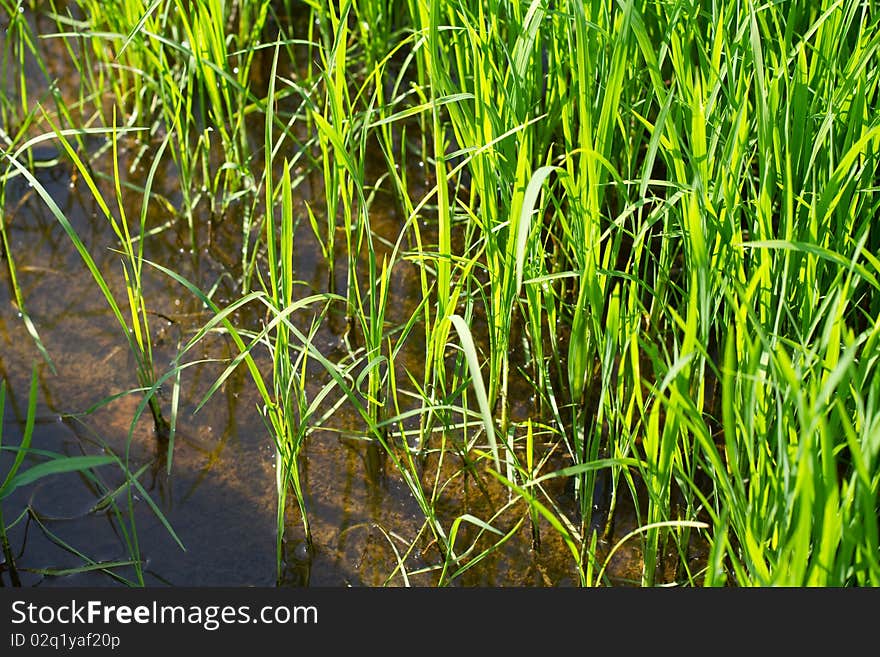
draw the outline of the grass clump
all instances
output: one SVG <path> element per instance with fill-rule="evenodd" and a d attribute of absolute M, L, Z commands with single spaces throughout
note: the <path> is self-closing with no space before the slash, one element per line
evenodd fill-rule
<path fill-rule="evenodd" d="M 193 293 L 214 315 L 181 349 L 169 375 L 152 371 L 141 279 L 145 214 L 135 236 L 89 183 L 115 231 L 125 262 L 128 321 L 97 269 L 93 274 L 141 358 L 137 378 L 151 401 L 157 380 L 179 373 L 187 354 L 211 332 L 229 336 L 238 350 L 209 391 L 207 398 L 242 364 L 249 370 L 277 456 L 279 574 L 291 494 L 308 543 L 315 541 L 303 464 L 317 432 L 352 433 L 333 419 L 342 407 L 357 417 L 356 435 L 384 474 L 401 481 L 425 518 L 405 540 L 382 528 L 395 550 L 390 577 L 427 577 L 441 585 L 461 581 L 518 543 L 542 555 L 555 540 L 580 585 L 611 585 L 614 555 L 635 547 L 640 559 L 635 584 L 845 586 L 878 584 L 878 441 L 876 351 L 880 322 L 878 189 L 880 21 L 870 1 L 774 4 L 729 0 L 711 3 L 559 0 L 358 1 L 339 4 L 240 2 L 187 10 L 179 2 L 115 3 L 115 12 L 84 0 L 51 15 L 80 68 L 77 116 L 90 106 L 98 126 L 81 126 L 63 102 L 53 115 L 30 111 L 24 76 L 14 77 L 22 102 L 2 101 L 0 112 L 25 124 L 45 122 L 84 181 L 96 180 L 78 140 L 101 136 L 114 150 L 118 131 L 160 139 L 154 167 L 167 147 L 180 187 L 178 214 L 195 249 L 212 221 L 236 222 L 238 297 L 224 306 L 166 262 L 151 263 Z M 38 186 L 27 138 L 6 132 L 7 182 L 20 174 Z M 475 485 L 485 506 L 447 508 L 442 500 L 463 482 Z M 37 48 L 25 25 L 16 23 L 2 64 Z M 315 248 L 310 282 L 296 267 L 305 243 Z M 244 307 L 259 307 L 260 326 L 237 323 Z M 379 219 L 382 204 L 396 208 L 393 221 Z M 119 170 L 109 173 L 120 208 Z M 199 198 L 210 199 L 210 222 L 201 212 Z M 437 551 L 432 563 L 415 557 Z"/>

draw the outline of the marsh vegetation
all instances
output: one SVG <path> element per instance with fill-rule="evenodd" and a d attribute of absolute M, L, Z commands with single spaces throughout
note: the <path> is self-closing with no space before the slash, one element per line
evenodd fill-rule
<path fill-rule="evenodd" d="M 750 0 L 454 0 L 269 1 L 0 0 L 0 214 L 5 339 L 0 369 L 15 417 L 4 420 L 0 525 L 7 581 L 97 572 L 101 582 L 143 585 L 158 580 L 143 551 L 162 541 L 181 551 L 189 538 L 160 486 L 194 467 L 201 482 L 247 463 L 245 488 L 270 477 L 271 519 L 242 531 L 269 547 L 275 584 L 314 584 L 317 559 L 338 564 L 320 582 L 389 585 L 873 586 L 880 584 L 878 505 L 880 434 L 880 174 L 880 15 L 873 0 L 757 3 Z M 80 517 L 102 513 L 117 535 L 115 558 L 100 558 L 56 534 L 23 492 L 36 480 L 91 491 Z M 61 454 L 39 447 L 38 392 L 75 432 L 75 452 Z M 75 557 L 65 568 L 36 566 L 28 558 L 26 526 Z M 223 506 L 202 517 L 222 544 Z M 250 436 L 224 451 L 242 425 Z"/>

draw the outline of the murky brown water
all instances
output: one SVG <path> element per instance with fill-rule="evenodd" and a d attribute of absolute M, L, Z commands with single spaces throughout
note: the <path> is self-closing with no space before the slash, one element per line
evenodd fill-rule
<path fill-rule="evenodd" d="M 259 400 L 244 367 L 235 373 L 198 413 L 192 413 L 234 352 L 228 339 L 216 335 L 203 341 L 187 360 L 208 359 L 183 370 L 177 438 L 169 475 L 164 450 L 145 415 L 134 427 L 129 452 L 129 469 L 147 468 L 140 481 L 186 547 L 182 550 L 143 499 L 135 501 L 133 518 L 148 585 L 269 585 L 368 586 L 436 583 L 442 558 L 425 531 L 423 514 L 400 474 L 389 466 L 376 478 L 371 450 L 355 436 L 364 429 L 345 405 L 332 415 L 332 427 L 309 435 L 301 464 L 315 543 L 307 549 L 296 512 L 289 513 L 281 579 L 276 578 L 275 545 L 276 493 L 272 439 L 257 411 Z M 114 317 L 65 233 L 32 188 L 19 178 L 7 184 L 5 214 L 26 307 L 55 365 L 55 373 L 41 359 L 20 318 L 5 261 L 0 271 L 0 375 L 9 388 L 3 427 L 4 445 L 19 444 L 24 423 L 31 366 L 39 362 L 39 403 L 33 447 L 71 455 L 99 453 L 102 444 L 123 455 L 140 395 L 127 394 L 87 415 L 71 417 L 137 385 L 134 362 Z M 123 561 L 132 557 L 121 526 L 111 513 L 93 510 L 103 490 L 79 474 L 53 476 L 19 490 L 2 502 L 7 524 L 28 508 L 31 519 L 19 522 L 9 534 L 23 586 L 101 586 L 119 583 L 105 571 L 55 575 L 46 572 L 82 567 L 84 560 L 74 549 L 96 562 Z M 172 268 L 204 290 L 216 289 L 214 300 L 222 304 L 236 298 L 241 234 L 232 208 L 228 217 L 195 216 L 196 249 L 181 221 L 145 240 L 146 258 Z M 559 536 L 543 523 L 541 551 L 533 551 L 528 521 L 513 538 L 452 582 L 462 586 L 562 586 L 578 584 L 572 558 Z M 88 191 L 66 163 L 39 169 L 37 176 L 85 242 L 111 287 L 118 293 L 125 289 L 116 238 Z M 170 367 L 181 346 L 211 317 L 199 301 L 166 276 L 147 267 L 143 275 L 158 371 Z M 504 490 L 462 475 L 462 462 L 446 451 L 435 505 L 445 527 L 465 511 L 485 519 L 505 504 Z M 329 275 L 305 220 L 297 238 L 295 265 L 304 290 L 325 291 Z M 393 271 L 389 322 L 403 322 L 414 309 L 420 290 L 416 265 L 401 262 Z M 342 336 L 346 326 L 341 313 L 332 311 L 315 336 L 315 343 L 330 360 L 343 357 Z M 609 570 L 613 583 L 637 582 L 641 570 L 636 541 L 631 548 L 618 552 Z M 370 211 L 375 232 L 393 241 L 402 223 L 393 204 L 378 199 Z M 398 360 L 399 380 L 424 364 L 417 330 Z M 304 218 L 307 195 L 319 209 L 321 182 L 307 179 L 297 187 L 296 214 Z M 159 170 L 154 191 L 174 201 L 179 195 L 172 172 Z M 562 508 L 574 518 L 574 505 L 564 480 L 549 483 Z M 611 544 L 637 526 L 636 517 L 620 509 Z M 522 503 L 491 522 L 508 529 L 525 517 Z M 107 466 L 97 471 L 110 491 L 124 481 L 118 468 Z M 172 218 L 161 203 L 150 207 L 149 226 L 162 226 Z M 138 217 L 142 197 L 133 191 L 124 195 L 128 217 Z M 516 414 L 528 415 L 530 391 L 520 383 L 513 397 L 522 400 Z M 427 487 L 438 468 L 435 451 L 423 465 Z M 310 374 L 310 393 L 315 393 L 327 376 L 317 367 Z M 468 545 L 475 535 L 474 528 L 464 524 L 458 545 Z M 236 320 L 255 328 L 260 318 L 243 310 Z M 50 57 L 55 74 L 63 78 L 64 60 Z M 0 453 L 0 474 L 10 466 L 12 455 Z M 113 569 L 120 577 L 134 577 L 128 566 Z M 130 175 L 133 182 L 142 182 L 144 164 Z M 127 166 L 136 149 L 121 154 Z M 311 317 L 295 319 L 305 330 Z M 49 159 L 56 154 L 50 147 L 40 156 Z M 169 407 L 169 385 L 162 402 Z M 336 278 L 340 292 L 344 274 Z M 403 561 L 406 577 L 396 566 Z"/>

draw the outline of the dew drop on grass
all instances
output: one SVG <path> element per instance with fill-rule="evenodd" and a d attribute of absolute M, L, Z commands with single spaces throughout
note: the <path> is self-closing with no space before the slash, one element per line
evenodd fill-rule
<path fill-rule="evenodd" d="M 237 75 L 239 72 L 239 66 L 238 68 L 237 66 L 233 68 L 233 73 Z"/>

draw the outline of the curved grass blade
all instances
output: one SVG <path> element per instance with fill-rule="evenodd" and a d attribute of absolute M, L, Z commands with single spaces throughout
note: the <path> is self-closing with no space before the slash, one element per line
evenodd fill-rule
<path fill-rule="evenodd" d="M 487 435 L 495 469 L 500 471 L 500 464 L 499 451 L 495 434 L 494 425 L 486 391 L 480 370 L 476 348 L 469 327 L 463 318 L 457 315 L 451 315 L 449 319 L 457 331 L 467 362 L 485 431 Z"/>

